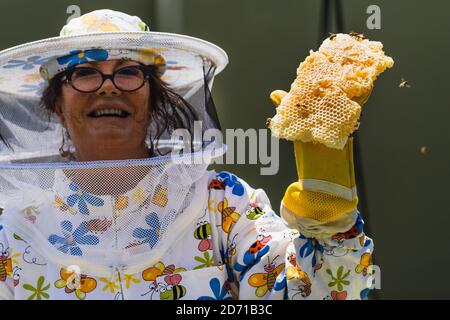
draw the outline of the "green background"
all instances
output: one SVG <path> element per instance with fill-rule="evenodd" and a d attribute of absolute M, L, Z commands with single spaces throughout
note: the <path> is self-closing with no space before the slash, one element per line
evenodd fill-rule
<path fill-rule="evenodd" d="M 420 1 L 403 0 L 389 1 L 343 0 L 346 31 L 363 32 L 369 39 L 383 41 L 387 55 L 393 56 L 396 66 L 381 76 L 369 101 L 364 109 L 360 137 L 364 181 L 360 176 L 359 185 L 363 183 L 366 193 L 367 209 L 363 213 L 368 232 L 375 240 L 375 263 L 381 267 L 381 290 L 377 290 L 372 297 L 387 299 L 449 298 L 447 268 L 450 262 L 450 245 L 448 227 L 450 220 L 448 205 L 449 155 L 450 83 L 448 77 L 450 62 L 449 20 L 450 2 L 438 0 Z M 216 80 L 213 94 L 223 128 L 264 128 L 265 119 L 274 115 L 274 109 L 267 97 L 273 89 L 289 89 L 299 63 L 307 56 L 310 49 L 317 49 L 321 7 L 319 0 L 167 0 L 151 1 L 49 0 L 43 1 L 3 0 L 0 5 L 0 49 L 39 39 L 57 35 L 69 16 L 66 12 L 68 5 L 79 5 L 83 13 L 96 9 L 109 8 L 137 15 L 150 24 L 152 30 L 181 33 L 206 39 L 222 47 L 230 57 L 230 65 Z M 271 199 L 274 209 L 278 210 L 285 188 L 297 178 L 291 143 L 281 141 L 280 146 L 280 170 L 276 176 L 260 176 L 258 165 L 231 165 L 222 167 L 240 176 L 255 187 L 263 188 Z M 367 30 L 367 6 L 377 4 L 381 9 L 381 30 Z M 398 87 L 401 78 L 408 79 L 412 87 L 404 90 Z M 420 153 L 421 146 L 427 146 L 430 151 L 424 155 Z"/>

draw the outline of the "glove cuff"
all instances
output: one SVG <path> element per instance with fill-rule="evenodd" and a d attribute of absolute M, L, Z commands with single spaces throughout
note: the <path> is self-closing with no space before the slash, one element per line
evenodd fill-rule
<path fill-rule="evenodd" d="M 348 142 L 342 150 L 329 148 L 321 144 L 312 142 L 306 143 L 299 141 L 294 142 L 295 155 L 298 177 L 298 186 L 301 190 L 326 193 L 327 194 L 342 198 L 348 201 L 356 200 L 357 196 L 353 159 L 353 138 L 349 138 Z"/>
<path fill-rule="evenodd" d="M 335 220 L 345 214 L 355 211 L 358 203 L 358 199 L 356 196 L 353 200 L 349 201 L 340 197 L 326 193 L 304 190 L 299 182 L 297 182 L 290 185 L 287 189 L 283 199 L 282 203 L 286 208 L 300 217 L 322 222 L 327 222 Z"/>

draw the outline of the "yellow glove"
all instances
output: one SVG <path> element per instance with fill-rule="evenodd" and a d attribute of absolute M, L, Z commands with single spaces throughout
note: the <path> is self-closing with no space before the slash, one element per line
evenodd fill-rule
<path fill-rule="evenodd" d="M 334 220 L 340 216 L 355 210 L 358 202 L 356 191 L 355 177 L 353 159 L 353 140 L 351 137 L 345 146 L 342 150 L 329 148 L 320 143 L 305 143 L 301 141 L 294 141 L 294 147 L 297 171 L 299 180 L 289 186 L 283 199 L 283 205 L 292 212 L 303 218 L 307 218 L 323 222 L 328 222 Z M 282 99 L 287 93 L 281 90 L 273 91 L 270 97 L 275 106 L 278 107 Z M 364 104 L 367 100 L 370 93 L 357 102 Z"/>

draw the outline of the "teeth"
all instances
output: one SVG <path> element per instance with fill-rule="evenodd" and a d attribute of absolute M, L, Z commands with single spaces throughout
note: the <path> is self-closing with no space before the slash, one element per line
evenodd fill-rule
<path fill-rule="evenodd" d="M 93 115 L 96 117 L 98 117 L 106 115 L 110 115 L 125 116 L 127 115 L 126 112 L 123 111 L 118 109 L 103 109 L 95 111 Z"/>

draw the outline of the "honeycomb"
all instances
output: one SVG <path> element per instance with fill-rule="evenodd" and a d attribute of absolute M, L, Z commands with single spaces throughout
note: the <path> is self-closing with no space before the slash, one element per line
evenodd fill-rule
<path fill-rule="evenodd" d="M 268 123 L 273 135 L 279 138 L 293 141 L 300 140 L 304 142 L 319 142 L 331 148 L 341 149 L 345 147 L 349 136 L 358 129 L 361 112 L 361 103 L 367 99 L 373 88 L 375 79 L 383 72 L 394 65 L 394 60 L 384 54 L 382 43 L 365 39 L 360 35 L 350 34 L 336 34 L 324 41 L 317 52 L 311 51 L 309 56 L 302 62 L 297 70 L 297 77 L 291 86 L 291 90 L 281 101 L 276 114 Z"/>

